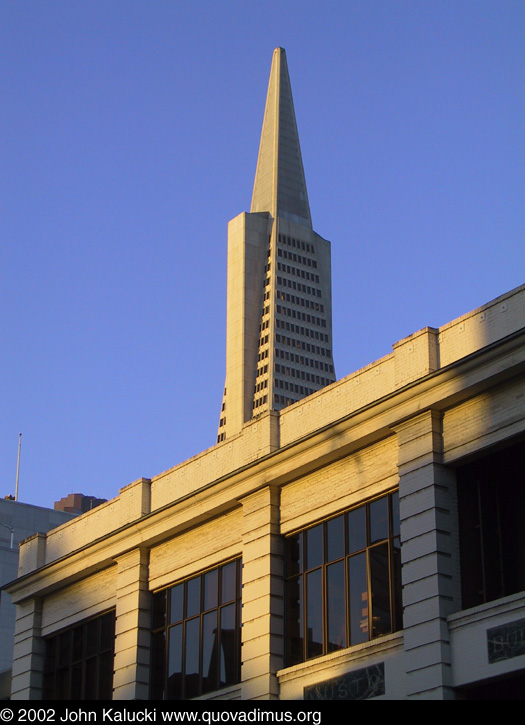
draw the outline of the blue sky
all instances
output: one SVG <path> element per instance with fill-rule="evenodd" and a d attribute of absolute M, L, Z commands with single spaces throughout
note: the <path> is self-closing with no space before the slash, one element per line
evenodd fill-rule
<path fill-rule="evenodd" d="M 152 477 L 214 444 L 224 381 L 227 221 L 249 208 L 272 51 L 277 45 L 286 48 L 314 228 L 332 243 L 335 365 L 338 379 L 390 352 L 393 343 L 427 325 L 439 326 L 524 282 L 524 134 L 525 4 L 520 0 L 380 0 L 296 1 L 210 0 L 4 0 L 0 3 L 1 95 L 0 207 L 2 372 L 0 435 L 1 496 L 14 492 L 18 435 L 22 433 L 19 500 L 46 506 L 73 491 L 108 498 L 140 476 Z"/>

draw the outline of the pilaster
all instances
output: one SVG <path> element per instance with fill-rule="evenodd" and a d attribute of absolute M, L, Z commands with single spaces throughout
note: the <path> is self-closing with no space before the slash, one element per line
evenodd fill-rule
<path fill-rule="evenodd" d="M 404 639 L 407 673 L 407 695 L 409 699 L 454 699 L 451 678 L 450 638 L 446 617 L 460 608 L 459 544 L 458 540 L 456 483 L 454 471 L 442 465 L 442 437 L 441 414 L 434 411 L 427 411 L 397 427 L 399 457 L 398 464 L 400 480 L 399 488 L 401 520 L 403 601 L 404 607 Z"/>
<path fill-rule="evenodd" d="M 22 576 L 36 570 L 41 567 L 46 563 L 46 550 L 47 538 L 45 533 L 38 532 L 27 538 L 20 544 L 19 551 L 18 576 Z"/>
<path fill-rule="evenodd" d="M 45 643 L 41 635 L 42 601 L 38 598 L 31 598 L 17 605 L 17 616 L 15 628 L 11 691 L 11 700 L 41 700 L 42 696 L 45 649 Z"/>
<path fill-rule="evenodd" d="M 276 673 L 283 665 L 283 546 L 279 531 L 279 491 L 270 486 L 243 499 L 243 596 L 242 621 L 242 699 L 278 699 L 279 689 Z"/>
<path fill-rule="evenodd" d="M 149 555 L 147 550 L 136 549 L 119 557 L 117 561 L 118 566 L 116 600 L 116 619 L 113 700 L 147 700 L 149 695 L 149 672 L 150 652 L 151 612 L 150 595 L 148 588 L 148 569 Z"/>

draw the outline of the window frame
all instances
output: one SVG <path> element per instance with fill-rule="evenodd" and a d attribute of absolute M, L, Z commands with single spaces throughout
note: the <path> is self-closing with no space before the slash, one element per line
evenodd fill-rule
<path fill-rule="evenodd" d="M 525 439 L 510 440 L 504 447 L 486 451 L 475 459 L 456 465 L 462 601 L 462 610 L 495 601 L 503 597 L 525 591 L 525 563 L 521 554 L 525 545 L 525 493 L 521 484 L 525 459 Z"/>
<path fill-rule="evenodd" d="M 116 620 L 115 609 L 111 609 L 45 637 L 45 652 L 42 700 L 111 700 L 113 692 L 115 643 L 115 626 Z M 101 671 L 105 660 L 111 660 L 111 686 L 108 686 L 107 672 Z M 89 678 L 88 663 L 94 664 L 95 679 Z"/>
<path fill-rule="evenodd" d="M 152 620 L 152 659 L 150 689 L 150 700 L 178 700 L 199 697 L 239 683 L 241 676 L 241 583 L 242 560 L 239 556 L 194 574 L 153 593 Z M 180 632 L 180 649 L 176 649 L 180 657 L 180 681 L 174 680 L 170 683 L 169 661 L 172 638 L 176 638 Z M 198 672 L 189 673 L 185 670 L 193 650 L 191 646 L 192 631 L 197 628 L 199 634 L 193 638 L 198 640 Z M 223 595 L 224 571 L 234 563 L 235 576 L 233 596 L 225 599 Z M 225 629 L 220 627 L 221 618 L 234 612 L 233 643 L 226 644 Z M 213 577 L 216 572 L 216 603 L 206 607 L 207 590 L 205 585 L 206 577 Z M 226 660 L 224 646 L 229 646 L 233 652 L 233 662 L 228 662 L 227 682 L 221 681 L 221 662 Z M 216 633 L 212 648 L 209 648 L 210 639 L 206 637 L 206 622 L 210 622 L 215 612 Z M 176 593 L 182 596 L 182 608 L 180 616 L 169 617 Z M 191 592 L 199 581 L 198 608 L 188 610 L 192 601 Z M 206 643 L 208 648 L 209 662 L 204 662 Z M 206 681 L 209 676 L 214 678 L 213 684 Z M 190 683 L 190 676 L 196 674 L 196 678 Z M 208 675 L 203 671 L 206 664 Z M 215 672 L 209 673 L 214 665 Z"/>
<path fill-rule="evenodd" d="M 402 629 L 401 573 L 398 490 L 392 490 L 287 535 L 285 539 L 285 666 L 292 666 Z M 349 584 L 351 561 L 357 562 L 357 556 L 366 561 L 366 625 L 359 623 L 368 634 L 357 639 L 352 634 L 353 621 L 352 602 L 353 591 Z M 373 555 L 385 550 L 387 546 L 388 582 L 388 610 L 389 626 L 379 629 L 373 618 L 379 611 L 373 600 L 380 590 L 372 591 Z M 386 499 L 388 532 L 386 537 L 372 541 L 371 506 Z M 349 516 L 364 509 L 366 543 L 359 548 L 351 549 L 349 534 Z M 328 527 L 338 520 L 342 519 L 342 554 L 330 557 L 328 551 Z M 336 573 L 335 565 L 342 565 L 342 585 L 339 592 L 339 599 L 344 598 L 344 613 L 342 618 L 339 610 L 330 602 L 337 599 L 337 587 L 333 584 L 334 598 L 328 596 L 329 572 Z M 344 617 L 344 630 L 338 644 L 332 641 L 334 635 L 330 631 L 330 614 L 340 620 Z M 317 538 L 321 531 L 321 541 L 314 546 L 318 558 L 317 562 L 308 562 L 308 538 L 314 536 L 317 528 Z M 313 597 L 317 597 L 317 607 L 316 618 L 311 616 L 310 608 L 315 605 L 313 598 L 309 601 L 308 579 L 321 579 L 312 587 Z M 321 642 L 307 639 L 314 624 L 321 633 Z M 293 548 L 298 555 L 294 560 Z"/>

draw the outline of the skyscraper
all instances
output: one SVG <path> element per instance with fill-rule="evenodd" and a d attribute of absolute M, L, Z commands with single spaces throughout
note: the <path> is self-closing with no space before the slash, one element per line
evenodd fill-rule
<path fill-rule="evenodd" d="M 226 355 L 226 379 L 218 432 L 218 442 L 238 433 L 248 420 L 269 410 L 279 410 L 335 381 L 332 347 L 331 281 L 330 243 L 313 231 L 285 51 L 277 47 L 273 56 L 250 213 L 242 213 L 228 224 L 227 336 Z"/>

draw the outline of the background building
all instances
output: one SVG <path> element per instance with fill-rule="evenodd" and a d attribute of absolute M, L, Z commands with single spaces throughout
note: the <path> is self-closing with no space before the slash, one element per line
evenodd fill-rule
<path fill-rule="evenodd" d="M 523 474 L 525 450 L 525 284 L 439 328 L 426 327 L 395 343 L 389 355 L 312 393 L 300 393 L 290 405 L 270 398 L 256 407 L 258 377 L 273 385 L 283 374 L 277 352 L 293 347 L 277 338 L 277 320 L 296 326 L 275 302 L 286 287 L 273 278 L 269 300 L 261 280 L 259 301 L 228 294 L 236 309 L 228 311 L 228 350 L 224 441 L 152 479 L 142 478 L 120 490 L 119 496 L 49 533 L 32 536 L 21 548 L 19 578 L 7 587 L 18 607 L 12 694 L 13 698 L 108 699 L 212 698 L 227 699 L 401 699 L 510 698 L 523 691 L 525 598 Z M 229 254 L 229 268 L 239 262 L 237 289 L 249 287 L 243 266 L 254 238 L 254 259 L 270 248 L 270 263 L 292 247 L 278 235 L 308 243 L 313 239 L 306 197 L 292 210 L 273 193 L 259 196 L 260 154 L 254 196 L 274 205 L 270 210 L 255 206 L 231 224 L 229 244 L 235 235 L 239 257 Z M 263 136 L 270 116 L 279 138 L 273 149 L 288 148 L 294 127 L 267 111 L 286 88 L 282 49 L 275 52 L 272 77 L 280 79 L 279 93 L 269 91 Z M 292 171 L 291 192 L 306 190 L 297 166 L 274 152 L 268 188 L 279 188 L 281 166 Z M 310 251 L 296 248 L 290 269 L 303 270 Z M 270 302 L 268 341 L 260 342 L 265 302 Z M 282 333 L 302 346 L 311 336 L 291 328 Z M 263 350 L 268 350 L 268 371 L 251 364 Z M 288 369 L 307 374 L 301 351 Z M 238 315 L 239 336 L 234 345 L 230 315 Z M 302 304 L 285 300 L 297 314 Z M 328 284 L 320 292 L 328 307 Z"/>
<path fill-rule="evenodd" d="M 84 513 L 105 502 L 107 499 L 101 499 L 91 496 L 87 496 L 80 493 L 72 493 L 65 497 L 54 503 L 54 509 L 71 513 L 79 514 Z"/>

